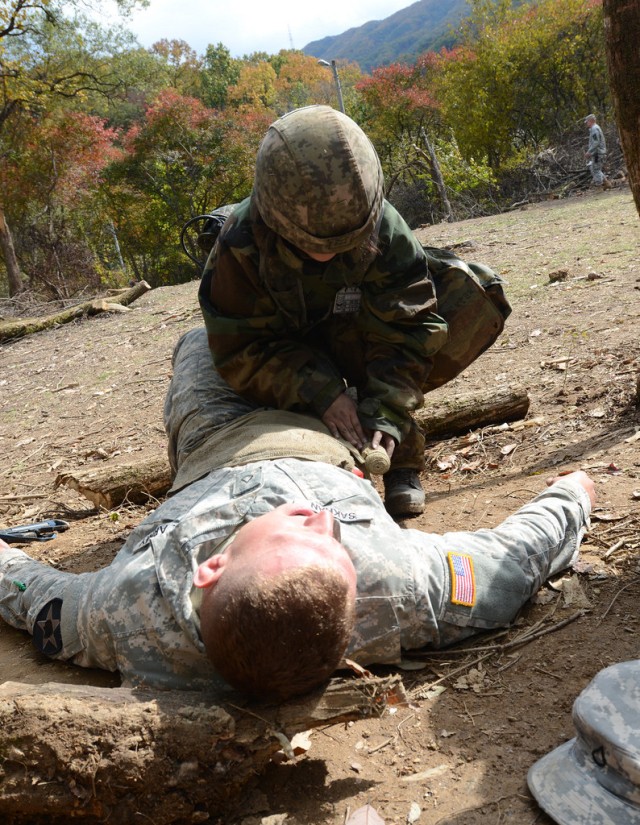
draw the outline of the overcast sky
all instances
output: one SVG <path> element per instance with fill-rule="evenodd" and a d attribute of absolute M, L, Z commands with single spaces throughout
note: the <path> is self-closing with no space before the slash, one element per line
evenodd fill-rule
<path fill-rule="evenodd" d="M 135 33 L 143 46 L 148 47 L 159 39 L 179 39 L 185 41 L 201 56 L 209 44 L 223 43 L 235 58 L 260 50 L 274 55 L 281 49 L 302 49 L 307 43 L 328 36 L 337 35 L 371 20 L 380 20 L 413 3 L 406 0 L 224 0 L 151 0 L 148 8 L 135 13 L 125 25 Z"/>

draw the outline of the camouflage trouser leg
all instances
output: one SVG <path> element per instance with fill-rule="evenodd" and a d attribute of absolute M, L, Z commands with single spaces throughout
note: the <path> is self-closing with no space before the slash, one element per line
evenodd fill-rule
<path fill-rule="evenodd" d="M 180 338 L 174 350 L 172 363 L 174 372 L 166 397 L 164 409 L 164 423 L 168 438 L 169 461 L 174 475 L 186 457 L 217 429 L 241 416 L 261 408 L 239 396 L 218 374 L 213 364 L 205 329 L 197 328 L 188 332 Z"/>
<path fill-rule="evenodd" d="M 591 161 L 591 171 L 593 183 L 596 185 L 601 186 L 604 182 L 605 177 L 603 171 L 604 159 L 605 159 L 604 155 L 600 153 L 593 154 Z"/>
<path fill-rule="evenodd" d="M 425 466 L 425 437 L 423 431 L 412 419 L 409 431 L 400 444 L 396 445 L 391 461 L 391 469 L 412 469 L 419 472 L 423 470 Z"/>

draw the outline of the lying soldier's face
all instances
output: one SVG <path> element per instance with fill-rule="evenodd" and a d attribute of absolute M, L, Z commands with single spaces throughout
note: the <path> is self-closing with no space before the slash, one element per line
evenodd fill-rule
<path fill-rule="evenodd" d="M 340 569 L 355 594 L 356 574 L 350 556 L 340 541 L 339 524 L 328 510 L 314 510 L 307 505 L 285 504 L 245 524 L 225 551 L 227 558 L 226 564 L 259 566 L 266 575 L 276 574 L 291 566 L 308 566 L 315 565 Z"/>

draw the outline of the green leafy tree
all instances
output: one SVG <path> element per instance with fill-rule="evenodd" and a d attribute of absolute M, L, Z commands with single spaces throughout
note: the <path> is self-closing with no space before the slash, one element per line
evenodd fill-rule
<path fill-rule="evenodd" d="M 162 59 L 151 50 L 140 47 L 131 34 L 122 32 L 112 36 L 112 45 L 108 63 L 113 73 L 118 79 L 118 86 L 109 94 L 94 92 L 87 93 L 82 103 L 82 109 L 104 119 L 113 127 L 126 129 L 135 123 L 143 121 L 148 107 L 167 84 L 167 77 L 160 64 Z"/>
<path fill-rule="evenodd" d="M 162 74 L 161 82 L 162 86 L 174 89 L 182 95 L 198 97 L 202 97 L 202 76 L 203 62 L 192 48 L 183 40 L 171 39 L 173 40 L 163 39 L 153 44 L 150 50 L 151 53 L 159 58 L 159 68 Z"/>
<path fill-rule="evenodd" d="M 228 50 L 221 42 L 215 46 L 208 45 L 203 59 L 201 85 L 202 83 L 202 98 L 206 106 L 211 108 L 222 109 L 227 105 L 229 87 L 234 86 L 239 81 L 241 61 L 233 58 Z"/>

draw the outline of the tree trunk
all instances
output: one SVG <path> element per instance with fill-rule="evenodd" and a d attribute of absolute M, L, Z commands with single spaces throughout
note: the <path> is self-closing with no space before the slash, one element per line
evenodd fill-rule
<path fill-rule="evenodd" d="M 66 825 L 70 823 L 130 825 L 152 822 L 156 825 L 183 825 L 214 820 L 230 806 L 255 774 L 263 770 L 276 753 L 283 749 L 290 759 L 295 754 L 290 741 L 294 734 L 318 727 L 381 714 L 388 703 L 397 704 L 406 701 L 400 676 L 332 680 L 328 687 L 292 702 L 270 707 L 251 705 L 243 698 L 231 693 L 223 700 L 196 692 L 135 690 L 52 683 L 37 686 L 6 681 L 0 688 L 0 821 L 5 825 Z"/>
<path fill-rule="evenodd" d="M 604 19 L 608 69 L 621 143 L 628 171 L 630 184 L 638 214 L 640 215 L 640 79 L 640 3 L 636 0 L 604 0 Z"/>
<path fill-rule="evenodd" d="M 427 149 L 431 167 L 433 180 L 438 190 L 446 220 L 453 223 L 454 219 L 452 208 L 447 196 L 446 189 L 437 157 L 435 152 L 429 140 L 424 127 L 421 127 L 421 137 Z"/>
<path fill-rule="evenodd" d="M 10 229 L 6 221 L 4 210 L 0 205 L 0 246 L 4 260 L 7 272 L 9 297 L 13 297 L 24 289 L 24 285 L 22 279 L 19 264 L 16 256 Z"/>
<path fill-rule="evenodd" d="M 478 392 L 448 396 L 441 401 L 432 393 L 427 394 L 425 407 L 414 414 L 415 419 L 425 433 L 427 440 L 462 434 L 481 427 L 498 424 L 525 418 L 529 408 L 529 396 L 524 388 L 517 386 L 506 386 Z M 154 457 L 131 464 L 113 464 L 108 461 L 96 467 L 61 472 L 56 479 L 56 486 L 63 485 L 73 488 L 97 506 L 113 509 L 126 500 L 136 503 L 143 503 L 151 497 L 159 498 L 167 492 L 171 483 L 169 463 L 167 457 Z"/>

